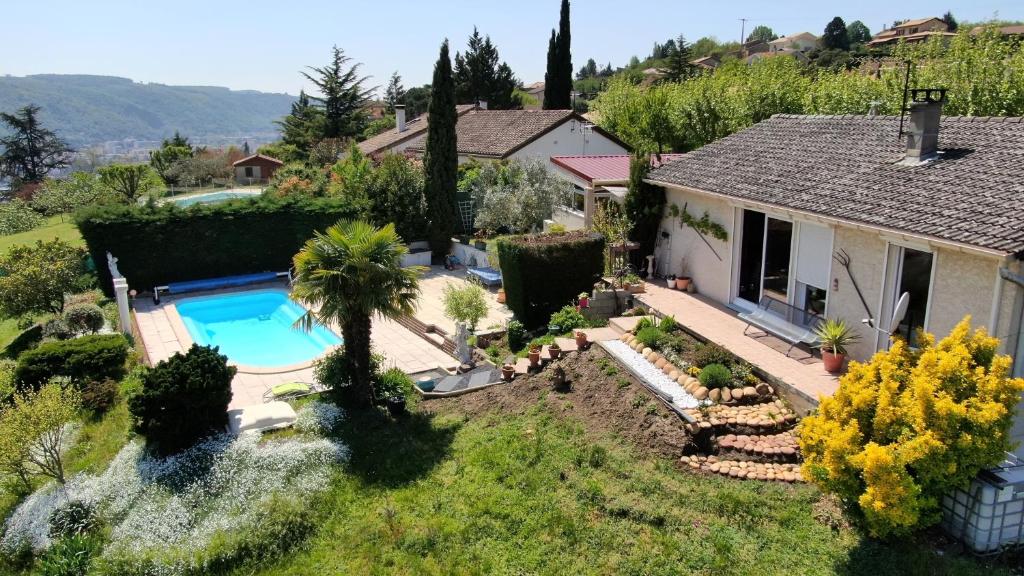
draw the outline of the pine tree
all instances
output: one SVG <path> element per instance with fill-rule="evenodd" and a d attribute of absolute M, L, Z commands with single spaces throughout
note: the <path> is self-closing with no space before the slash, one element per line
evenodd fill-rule
<path fill-rule="evenodd" d="M 666 79 L 673 82 L 679 82 L 687 79 L 693 76 L 695 72 L 695 66 L 690 62 L 691 58 L 691 50 L 683 35 L 680 35 L 672 45 L 667 57 L 668 59 L 666 70 Z"/>
<path fill-rule="evenodd" d="M 849 50 L 850 42 L 846 26 L 844 20 L 837 15 L 826 27 L 821 38 L 821 43 L 823 48 L 828 49 Z"/>
<path fill-rule="evenodd" d="M 303 76 L 318 88 L 321 94 L 310 98 L 323 110 L 324 116 L 323 130 L 318 139 L 331 138 L 352 138 L 361 133 L 366 123 L 366 107 L 374 88 L 364 89 L 363 84 L 368 78 L 358 76 L 359 63 L 349 64 L 352 59 L 344 55 L 344 51 L 334 45 L 331 63 L 323 67 L 309 67 L 310 72 L 302 72 Z"/>
<path fill-rule="evenodd" d="M 14 114 L 0 113 L 0 122 L 6 125 L 8 134 L 0 139 L 0 175 L 19 183 L 32 183 L 41 182 L 49 172 L 68 166 L 73 150 L 52 131 L 43 127 L 37 117 L 40 107 L 33 105 L 27 105 Z"/>
<path fill-rule="evenodd" d="M 455 193 L 457 184 L 458 158 L 457 150 L 455 89 L 448 42 L 446 39 L 441 47 L 439 57 L 434 69 L 431 99 L 428 110 L 429 116 L 424 164 L 425 189 L 424 194 L 430 221 L 428 237 L 434 255 L 441 257 L 447 254 L 450 247 L 451 237 L 456 232 L 457 212 Z"/>
<path fill-rule="evenodd" d="M 457 103 L 466 104 L 474 104 L 480 101 L 487 101 L 490 109 L 505 109 L 518 108 L 520 103 L 514 95 L 518 82 L 507 63 L 499 63 L 500 57 L 497 49 L 491 41 L 489 35 L 483 38 L 475 27 L 468 41 L 468 48 L 464 56 L 460 52 L 455 55 L 454 76 Z"/>
<path fill-rule="evenodd" d="M 572 100 L 571 96 L 573 71 L 571 55 L 570 9 L 569 0 L 562 0 L 558 33 L 552 30 L 552 36 L 549 42 L 548 65 L 545 77 L 544 109 L 568 109 L 572 107 Z"/>
<path fill-rule="evenodd" d="M 280 129 L 283 143 L 295 146 L 302 154 L 307 154 L 313 144 L 322 138 L 324 119 L 324 111 L 312 104 L 309 97 L 305 92 L 301 90 L 297 101 L 292 103 L 290 113 L 281 120 L 276 122 Z"/>
<path fill-rule="evenodd" d="M 405 90 L 401 82 L 401 77 L 396 70 L 391 77 L 387 87 L 384 100 L 389 113 L 394 113 L 396 104 L 404 104 Z"/>

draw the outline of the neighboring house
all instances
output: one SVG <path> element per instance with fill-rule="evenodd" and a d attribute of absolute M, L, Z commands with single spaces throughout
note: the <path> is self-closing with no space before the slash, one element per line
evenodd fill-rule
<path fill-rule="evenodd" d="M 382 101 L 370 101 L 364 108 L 365 111 L 369 120 L 376 120 L 384 117 L 387 112 L 387 104 Z"/>
<path fill-rule="evenodd" d="M 769 53 L 788 52 L 807 52 L 815 49 L 819 47 L 819 38 L 808 32 L 801 32 L 801 33 L 785 36 L 769 42 Z"/>
<path fill-rule="evenodd" d="M 592 225 L 593 217 L 598 203 L 610 201 L 622 203 L 626 195 L 629 179 L 631 155 L 617 155 L 579 156 L 552 156 L 550 160 L 557 174 L 574 184 L 575 192 L 567 206 L 559 207 L 553 217 L 554 222 L 561 224 L 570 230 L 588 228 Z M 656 155 L 651 155 L 651 163 L 654 168 L 681 157 L 681 154 L 662 154 L 659 161 Z"/>
<path fill-rule="evenodd" d="M 396 105 L 396 127 L 357 143 L 358 147 L 363 154 L 370 155 L 382 155 L 386 153 L 397 153 L 401 152 L 418 137 L 426 133 L 428 125 L 428 114 L 423 114 L 411 120 L 406 121 L 404 105 Z M 477 107 L 471 104 L 465 104 L 456 106 L 458 116 L 462 116 Z"/>
<path fill-rule="evenodd" d="M 523 87 L 523 90 L 534 99 L 535 103 L 524 106 L 525 109 L 533 109 L 538 110 L 543 108 L 545 82 L 539 81 Z"/>
<path fill-rule="evenodd" d="M 1009 26 L 1004 26 L 997 29 L 1002 36 L 1009 37 L 1024 37 L 1024 25 L 1011 25 Z M 984 26 L 978 26 L 971 29 L 970 34 L 973 35 L 977 35 L 984 31 L 987 28 Z"/>
<path fill-rule="evenodd" d="M 244 184 L 261 183 L 269 181 L 273 176 L 275 171 L 284 164 L 283 162 L 275 158 L 256 153 L 236 161 L 232 165 L 234 169 L 235 182 Z"/>
<path fill-rule="evenodd" d="M 744 60 L 746 64 L 750 65 L 765 59 L 786 56 L 790 56 L 805 64 L 809 63 L 810 59 L 805 52 L 793 49 L 781 49 L 774 52 L 764 52 L 752 54 Z"/>
<path fill-rule="evenodd" d="M 564 155 L 592 155 L 625 154 L 629 152 L 628 146 L 606 131 L 588 122 L 581 116 L 571 110 L 481 110 L 477 109 L 460 116 L 456 128 L 458 154 L 460 163 L 473 159 L 484 160 L 497 160 L 537 158 L 547 162 L 550 157 Z M 422 134 L 406 146 L 410 152 L 421 154 L 425 151 L 426 134 Z"/>
<path fill-rule="evenodd" d="M 869 47 L 878 47 L 896 43 L 901 40 L 911 43 L 924 41 L 933 36 L 939 36 L 948 37 L 956 34 L 949 32 L 948 24 L 937 17 L 929 17 L 920 19 L 908 20 L 892 28 L 881 31 L 865 44 Z"/>
<path fill-rule="evenodd" d="M 700 293 L 737 310 L 750 310 L 766 296 L 816 315 L 847 320 L 862 339 L 848 349 L 854 359 L 863 360 L 887 346 L 887 336 L 861 322 L 869 317 L 879 329 L 892 329 L 905 337 L 920 327 L 941 337 L 966 315 L 1002 340 L 1005 352 L 1015 357 L 1014 375 L 1024 376 L 1024 340 L 1021 336 L 1024 307 L 1024 127 L 1021 118 L 940 117 L 942 102 L 923 101 L 921 91 L 914 91 L 903 139 L 898 137 L 901 119 L 893 116 L 814 116 L 778 115 L 688 154 L 650 172 L 649 182 L 666 187 L 667 201 L 699 218 L 705 213 L 729 233 L 726 242 L 705 236 L 666 215 L 662 229 L 672 237 L 657 252 L 659 273 L 691 275 Z M 909 293 L 909 311 L 899 326 L 889 327 L 898 298 Z M 1015 440 L 1024 440 L 1024 415 L 1013 430 Z M 849 258 L 849 274 L 839 260 Z"/>
<path fill-rule="evenodd" d="M 690 64 L 705 70 L 714 70 L 722 63 L 717 57 L 708 55 L 690 61 Z"/>

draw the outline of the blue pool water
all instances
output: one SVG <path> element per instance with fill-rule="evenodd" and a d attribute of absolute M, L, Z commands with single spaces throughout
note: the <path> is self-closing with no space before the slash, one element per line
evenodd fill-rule
<path fill-rule="evenodd" d="M 327 328 L 316 326 L 309 332 L 291 327 L 305 310 L 289 298 L 286 292 L 279 290 L 256 290 L 243 292 L 182 299 L 175 306 L 194 342 L 200 345 L 218 346 L 221 353 L 238 364 L 261 367 L 284 366 L 311 360 L 321 355 L 328 347 L 341 344 L 343 340 Z"/>
<path fill-rule="evenodd" d="M 257 192 L 231 191 L 223 191 L 170 200 L 180 207 L 188 207 L 196 204 L 217 203 L 232 199 L 247 198 L 252 198 L 260 194 Z"/>

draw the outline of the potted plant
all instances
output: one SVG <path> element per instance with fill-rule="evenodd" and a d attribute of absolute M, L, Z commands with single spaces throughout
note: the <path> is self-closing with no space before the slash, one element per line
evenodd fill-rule
<path fill-rule="evenodd" d="M 831 373 L 836 373 L 842 370 L 843 365 L 846 355 L 846 346 L 858 341 L 859 337 L 843 319 L 826 319 L 817 326 L 815 332 L 820 341 L 820 346 L 825 369 Z"/>
<path fill-rule="evenodd" d="M 581 292 L 578 296 L 578 309 L 582 310 L 589 307 L 589 299 L 590 295 L 586 292 Z"/>
<path fill-rule="evenodd" d="M 507 382 L 509 382 L 513 379 L 514 375 L 515 369 L 513 365 L 509 363 L 504 363 L 501 369 L 503 379 Z"/>
<path fill-rule="evenodd" d="M 680 276 L 676 278 L 676 288 L 683 291 L 687 290 L 691 282 L 691 277 L 687 276 Z"/>
<path fill-rule="evenodd" d="M 506 294 L 504 288 L 499 288 L 501 289 L 498 289 L 496 298 L 498 303 L 503 304 L 506 302 Z"/>
<path fill-rule="evenodd" d="M 666 283 L 669 288 L 675 288 L 676 279 L 676 275 L 671 274 L 666 277 Z"/>
<path fill-rule="evenodd" d="M 588 340 L 586 332 L 581 331 L 576 331 L 574 335 L 577 346 L 579 349 L 583 349 L 586 345 Z"/>
<path fill-rule="evenodd" d="M 541 348 L 540 344 L 531 344 L 528 353 L 528 357 L 529 361 L 532 366 L 536 366 L 539 364 Z"/>
<path fill-rule="evenodd" d="M 394 396 L 386 399 L 385 402 L 387 411 L 392 417 L 397 418 L 404 415 L 406 412 L 406 400 L 404 396 Z"/>
<path fill-rule="evenodd" d="M 556 360 L 559 356 L 561 352 L 559 345 L 554 342 L 549 345 L 549 355 L 552 360 Z"/>

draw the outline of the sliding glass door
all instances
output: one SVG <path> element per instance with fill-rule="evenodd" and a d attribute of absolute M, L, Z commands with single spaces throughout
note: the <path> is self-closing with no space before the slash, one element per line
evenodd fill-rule
<path fill-rule="evenodd" d="M 896 288 L 892 301 L 897 302 L 903 293 L 907 293 L 909 297 L 909 304 L 906 315 L 894 331 L 905 339 L 914 347 L 917 343 L 917 331 L 923 329 L 926 324 L 926 316 L 931 284 L 933 257 L 931 253 L 910 248 L 897 246 Z"/>
<path fill-rule="evenodd" d="M 756 305 L 763 296 L 767 296 L 788 304 L 790 277 L 790 264 L 793 234 L 793 223 L 788 221 L 769 217 L 760 212 L 744 209 L 742 217 L 742 236 L 740 246 L 737 295 L 739 299 L 751 305 Z"/>

